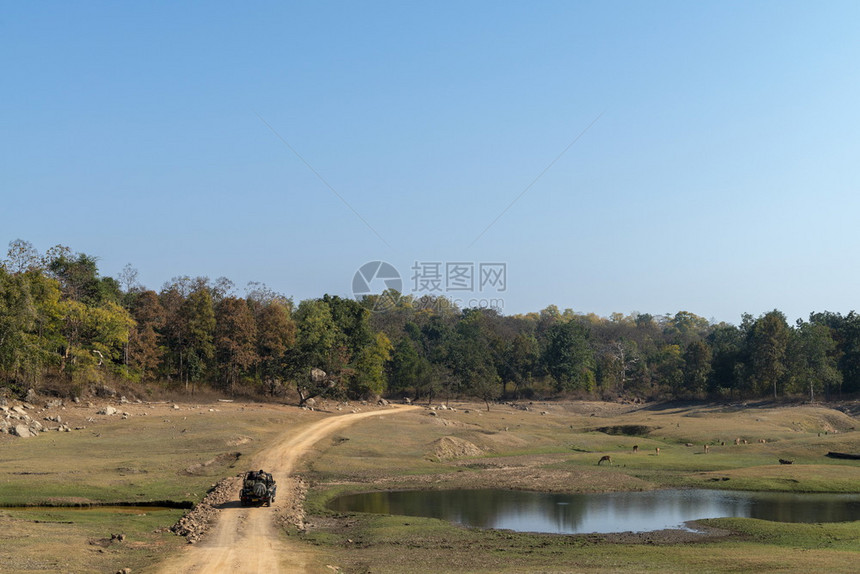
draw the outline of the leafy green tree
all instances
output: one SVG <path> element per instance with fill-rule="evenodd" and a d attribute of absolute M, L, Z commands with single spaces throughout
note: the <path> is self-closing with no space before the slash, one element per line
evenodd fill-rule
<path fill-rule="evenodd" d="M 588 342 L 589 332 L 585 327 L 574 321 L 556 322 L 547 330 L 547 345 L 543 353 L 542 361 L 547 371 L 554 379 L 557 391 L 563 391 L 578 390 L 589 391 L 593 390 L 595 363 L 594 356 Z"/>
<path fill-rule="evenodd" d="M 81 253 L 73 255 L 64 248 L 47 263 L 47 268 L 50 272 L 60 283 L 64 297 L 73 301 L 80 301 L 87 305 L 97 305 L 105 301 L 116 302 L 121 301 L 121 292 L 119 284 L 116 280 L 110 277 L 99 277 L 97 265 L 97 258 Z"/>
<path fill-rule="evenodd" d="M 393 392 L 410 392 L 417 399 L 417 391 L 422 375 L 429 365 L 419 355 L 412 340 L 408 337 L 403 337 L 395 344 L 391 354 L 388 379 L 389 383 L 389 390 Z"/>
<path fill-rule="evenodd" d="M 518 333 L 510 342 L 504 355 L 507 359 L 504 364 L 507 368 L 503 375 L 504 379 L 513 383 L 515 396 L 519 397 L 523 390 L 529 386 L 537 372 L 540 360 L 540 349 L 539 344 L 535 336 L 529 333 Z"/>
<path fill-rule="evenodd" d="M 359 397 L 381 395 L 387 389 L 386 364 L 390 359 L 393 348 L 392 343 L 384 333 L 380 332 L 375 335 L 373 343 L 364 347 L 359 354 L 356 362 L 355 373 L 352 383 L 352 394 Z"/>
<path fill-rule="evenodd" d="M 739 328 L 729 324 L 721 323 L 713 328 L 707 338 L 707 342 L 711 350 L 711 369 L 708 384 L 710 394 L 720 395 L 737 391 L 741 385 L 738 379 L 738 366 L 742 364 L 746 342 L 744 334 Z"/>
<path fill-rule="evenodd" d="M 786 352 L 791 333 L 783 313 L 778 310 L 774 310 L 758 318 L 752 326 L 749 343 L 751 368 L 753 380 L 758 393 L 763 394 L 772 389 L 774 398 L 777 398 L 779 385 L 784 384 L 787 372 Z"/>
<path fill-rule="evenodd" d="M 683 372 L 684 388 L 687 393 L 694 397 L 700 398 L 704 396 L 707 390 L 707 385 L 712 369 L 712 353 L 710 348 L 703 340 L 694 340 L 688 344 L 684 352 L 684 363 Z"/>
<path fill-rule="evenodd" d="M 203 379 L 215 352 L 214 339 L 216 323 L 213 301 L 209 289 L 202 287 L 198 287 L 182 302 L 179 308 L 179 316 L 181 323 L 185 328 L 184 338 L 180 341 L 180 354 L 185 357 L 185 366 L 180 375 L 184 380 L 186 391 L 194 392 L 196 383 Z"/>
<path fill-rule="evenodd" d="M 32 298 L 26 276 L 22 274 L 11 275 L 0 267 L 0 380 L 17 380 L 32 362 L 32 335 L 36 327 L 37 310 Z"/>
<path fill-rule="evenodd" d="M 815 400 L 815 394 L 833 388 L 840 388 L 842 376 L 837 367 L 836 344 L 832 336 L 830 328 L 825 325 L 799 321 L 790 343 L 790 359 L 792 379 L 796 386 L 796 391 L 808 391 L 810 400 Z"/>
<path fill-rule="evenodd" d="M 682 351 L 679 345 L 675 344 L 667 344 L 660 348 L 657 354 L 653 359 L 657 387 L 657 394 L 665 397 L 677 397 L 681 394 L 684 377 L 684 359 Z"/>
<path fill-rule="evenodd" d="M 256 302 L 255 309 L 257 340 L 256 342 L 260 377 L 269 392 L 274 393 L 283 380 L 289 378 L 289 371 L 286 363 L 289 351 L 296 345 L 296 325 L 291 315 L 291 302 L 284 298 L 273 298 L 265 303 Z"/>
<path fill-rule="evenodd" d="M 673 316 L 668 320 L 664 329 L 664 333 L 669 343 L 678 345 L 682 348 L 686 348 L 691 343 L 702 339 L 707 335 L 710 325 L 708 321 L 702 317 L 686 311 L 680 311 Z"/>
<path fill-rule="evenodd" d="M 832 336 L 837 346 L 835 352 L 838 368 L 842 376 L 842 384 L 832 389 L 824 388 L 829 399 L 831 390 L 838 393 L 844 392 L 851 393 L 860 391 L 860 315 L 851 310 L 845 317 L 838 313 L 827 312 L 810 314 L 810 323 L 825 325 L 831 329 Z"/>

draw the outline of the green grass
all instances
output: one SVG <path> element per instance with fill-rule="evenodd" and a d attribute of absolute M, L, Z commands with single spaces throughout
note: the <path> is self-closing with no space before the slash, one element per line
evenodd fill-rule
<path fill-rule="evenodd" d="M 83 430 L 66 433 L 45 433 L 30 439 L 5 438 L 0 456 L 0 506 L 12 506 L 86 502 L 104 503 L 162 501 L 199 501 L 213 483 L 221 478 L 243 471 L 250 458 L 268 441 L 296 420 L 296 415 L 256 409 L 244 411 L 235 410 L 211 413 L 206 409 L 174 411 L 162 405 L 148 409 L 155 414 L 122 420 L 103 417 Z M 184 471 L 195 464 L 201 464 L 230 452 L 242 453 L 238 460 L 210 465 L 191 475 Z M 234 445 L 238 436 L 250 439 L 245 444 Z"/>
<path fill-rule="evenodd" d="M 178 550 L 185 541 L 171 534 L 156 531 L 176 521 L 181 516 L 182 510 L 160 510 L 136 509 L 129 513 L 106 508 L 79 510 L 58 508 L 47 510 L 22 510 L 0 509 L 0 522 L 2 529 L 0 548 L 0 561 L 4 572 L 26 573 L 31 572 L 113 572 L 128 566 L 134 572 L 158 560 L 166 552 Z M 123 542 L 110 540 L 112 534 L 125 534 Z"/>
<path fill-rule="evenodd" d="M 818 407 L 759 409 L 683 408 L 586 416 L 549 405 L 546 415 L 496 407 L 489 413 L 440 412 L 436 418 L 420 412 L 399 417 L 397 426 L 368 421 L 343 432 L 345 440 L 318 450 L 310 475 L 321 483 L 309 493 L 305 509 L 320 525 L 309 529 L 304 538 L 332 552 L 345 572 L 415 573 L 446 572 L 697 572 L 855 572 L 860 548 L 860 523 L 813 525 L 782 524 L 748 519 L 705 521 L 731 532 L 727 537 L 694 543 L 639 543 L 619 543 L 604 535 L 563 536 L 474 530 L 427 518 L 358 514 L 338 515 L 325 509 L 326 502 L 338 494 L 390 488 L 438 488 L 494 485 L 503 468 L 528 479 L 532 489 L 574 492 L 669 487 L 686 487 L 799 492 L 860 492 L 860 462 L 824 458 L 826 451 L 860 452 L 860 434 L 848 432 L 818 436 L 819 430 L 835 423 L 855 426 L 844 414 Z M 444 461 L 432 460 L 432 443 L 445 435 L 468 440 L 483 450 L 484 455 Z M 643 425 L 655 429 L 647 436 L 612 435 L 586 430 L 611 425 Z M 613 466 L 595 466 L 602 454 L 612 455 Z M 795 460 L 793 465 L 778 465 L 779 457 Z M 733 445 L 736 437 L 745 438 L 750 444 Z M 705 443 L 710 444 L 710 453 L 702 453 Z"/>

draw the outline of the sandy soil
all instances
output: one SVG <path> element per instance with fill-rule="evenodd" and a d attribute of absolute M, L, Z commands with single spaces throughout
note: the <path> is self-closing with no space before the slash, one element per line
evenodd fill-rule
<path fill-rule="evenodd" d="M 290 476 L 299 460 L 317 441 L 338 430 L 371 416 L 393 414 L 418 407 L 393 405 L 386 409 L 342 415 L 321 420 L 304 427 L 297 434 L 293 431 L 284 434 L 275 445 L 258 456 L 250 466 L 254 468 L 262 468 L 273 474 L 279 486 L 274 508 L 242 508 L 236 495 L 236 500 L 220 505 L 215 524 L 201 542 L 188 548 L 181 554 L 165 561 L 157 571 L 163 574 L 188 573 L 217 573 L 234 571 L 255 572 L 286 572 L 297 573 L 308 572 L 311 555 L 306 547 L 292 542 L 280 535 L 276 524 L 278 512 L 289 512 L 297 503 L 292 499 L 297 489 L 291 487 Z"/>

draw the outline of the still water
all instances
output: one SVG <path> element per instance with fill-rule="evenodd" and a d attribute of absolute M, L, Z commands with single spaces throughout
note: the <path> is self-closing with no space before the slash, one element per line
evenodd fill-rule
<path fill-rule="evenodd" d="M 684 523 L 690 520 L 725 517 L 746 517 L 783 522 L 839 522 L 860 520 L 860 495 L 762 493 L 710 490 L 667 490 L 594 494 L 557 494 L 489 489 L 485 490 L 406 491 L 377 492 L 343 496 L 335 499 L 328 506 L 336 511 L 377 513 L 438 518 L 468 526 L 530 532 L 569 534 L 581 533 L 644 532 L 672 528 L 685 528 Z"/>

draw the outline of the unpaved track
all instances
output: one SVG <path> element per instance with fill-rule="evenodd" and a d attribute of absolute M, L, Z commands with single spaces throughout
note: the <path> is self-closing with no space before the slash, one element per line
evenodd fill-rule
<path fill-rule="evenodd" d="M 163 563 L 157 571 L 163 574 L 190 574 L 243 572 L 264 573 L 299 573 L 312 572 L 308 569 L 312 551 L 279 535 L 273 521 L 273 509 L 288 505 L 283 495 L 288 495 L 286 487 L 283 494 L 279 490 L 274 508 L 242 508 L 237 501 L 221 510 L 217 522 L 202 541 Z M 270 448 L 256 457 L 250 467 L 264 469 L 272 473 L 277 481 L 285 480 L 294 470 L 299 459 L 318 441 L 333 432 L 368 417 L 395 414 L 419 407 L 393 406 L 384 409 L 325 418 L 306 427 L 288 431 Z"/>

